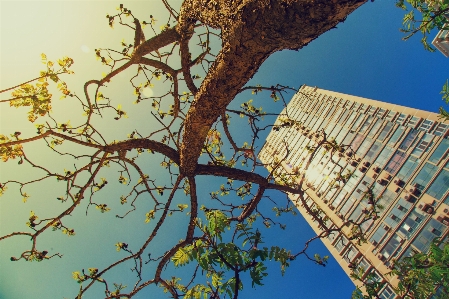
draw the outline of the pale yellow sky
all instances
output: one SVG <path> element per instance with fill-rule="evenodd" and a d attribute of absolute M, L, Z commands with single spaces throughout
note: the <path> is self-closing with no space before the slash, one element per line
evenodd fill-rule
<path fill-rule="evenodd" d="M 60 77 L 67 82 L 70 89 L 82 97 L 84 82 L 91 79 L 101 79 L 102 73 L 110 70 L 96 60 L 94 49 L 99 47 L 119 49 L 122 38 L 129 42 L 133 40 L 133 31 L 117 24 L 113 29 L 109 28 L 106 13 L 115 14 L 120 1 L 0 1 L 0 90 L 37 77 L 45 67 L 41 62 L 41 53 L 45 53 L 49 59 L 54 61 L 64 56 L 68 56 L 74 59 L 74 64 L 71 68 L 76 74 Z M 83 253 L 78 250 L 81 243 L 84 249 L 95 245 L 98 240 L 107 236 L 101 234 L 103 224 L 99 223 L 99 230 L 89 236 L 89 218 L 83 218 L 82 222 L 76 225 L 78 233 L 75 239 L 71 239 L 59 232 L 50 233 L 43 238 L 50 251 L 60 251 L 71 257 L 42 263 L 39 269 L 30 263 L 1 263 L 0 280 L 0 298 L 44 298 L 39 295 L 47 291 L 49 285 L 44 285 L 33 277 L 42 272 L 56 287 L 53 299 L 74 294 L 78 286 L 70 277 L 72 271 L 78 270 Z M 27 230 L 25 223 L 31 209 L 42 218 L 53 216 L 64 207 L 55 198 L 65 193 L 52 177 L 39 185 L 23 189 L 32 196 L 27 203 L 23 203 L 16 186 L 11 185 L 0 201 L 0 236 L 15 231 Z M 118 84 L 107 89 L 115 99 L 113 105 L 121 104 L 125 107 L 137 107 L 127 112 L 135 113 L 135 117 L 117 122 L 111 119 L 106 121 L 108 127 L 99 126 L 111 138 L 124 139 L 137 125 L 141 126 L 151 122 L 147 115 L 143 122 L 138 119 L 151 108 L 143 106 L 137 106 L 131 103 L 136 100 L 128 81 L 123 84 L 123 79 L 129 80 L 127 76 L 116 78 Z M 27 108 L 12 109 L 8 103 L 1 103 L 0 108 L 0 134 L 9 134 L 19 130 L 24 138 L 36 135 L 35 125 L 27 121 Z M 60 172 L 65 168 L 73 167 L 73 160 L 67 165 L 59 155 L 49 155 L 49 150 L 41 141 L 39 145 L 25 145 L 27 156 Z M 73 97 L 60 101 L 59 94 L 54 93 L 52 114 L 60 122 L 70 120 L 72 124 L 81 118 L 83 112 Z M 138 1 L 122 1 L 138 17 L 143 19 L 151 13 L 161 22 L 155 25 L 157 29 L 167 19 L 164 7 L 149 4 L 160 4 L 160 0 Z M 0 181 L 11 179 L 25 180 L 33 176 L 39 177 L 37 170 L 27 166 L 19 166 L 15 160 L 0 164 Z M 7 261 L 12 255 L 20 255 L 21 250 L 27 250 L 30 244 L 27 238 L 2 240 L 1 251 L 2 261 Z M 114 243 L 118 241 L 113 237 L 107 242 L 114 253 Z M 105 175 L 109 179 L 116 181 L 116 172 Z M 67 224 L 75 226 L 74 217 L 68 217 Z M 0 95 L 0 99 L 10 98 L 10 91 Z M 49 120 L 41 116 L 35 123 L 42 123 Z M 82 207 L 76 214 L 82 217 L 85 212 Z M 108 198 L 116 196 L 119 191 L 115 190 Z M 144 225 L 144 220 L 140 219 L 138 223 Z M 105 216 L 115 218 L 115 214 Z M 181 1 L 170 1 L 177 4 Z"/>
<path fill-rule="evenodd" d="M 94 48 L 107 48 L 120 49 L 120 43 L 123 37 L 128 42 L 133 41 L 133 31 L 116 23 L 113 29 L 109 28 L 106 14 L 115 14 L 119 5 L 122 1 L 106 1 L 0 1 L 0 33 L 1 37 L 0 56 L 0 89 L 11 87 L 38 76 L 40 70 L 46 69 L 40 60 L 40 54 L 45 53 L 49 59 L 54 61 L 64 56 L 72 57 L 75 62 L 71 69 L 75 71 L 75 75 L 66 75 L 60 78 L 67 82 L 70 90 L 82 95 L 82 85 L 88 80 L 101 78 L 101 74 L 110 70 L 95 59 Z M 125 1 L 125 6 L 132 10 L 135 15 L 143 19 L 152 13 L 157 20 L 156 29 L 167 20 L 168 15 L 159 0 L 137 1 Z M 9 109 L 8 104 L 4 103 L 0 108 L 0 132 L 10 131 L 11 127 L 18 128 L 22 131 L 29 127 L 27 123 L 16 122 L 26 116 L 27 108 L 15 109 Z M 59 94 L 54 93 L 53 113 L 67 110 L 67 100 L 61 108 L 58 102 Z M 6 99 L 11 95 L 7 92 L 0 95 L 0 99 Z M 181 1 L 170 1 L 174 7 L 180 6 Z M 154 11 L 147 11 L 149 7 L 153 6 L 148 3 L 154 3 Z"/>

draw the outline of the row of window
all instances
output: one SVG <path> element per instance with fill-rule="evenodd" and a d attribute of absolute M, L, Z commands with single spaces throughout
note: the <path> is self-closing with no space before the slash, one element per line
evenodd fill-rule
<path fill-rule="evenodd" d="M 397 150 L 386 167 L 388 171 L 394 173 L 401 169 L 397 175 L 400 178 L 406 181 L 412 176 L 417 165 L 421 162 L 418 158 L 410 155 L 406 161 L 406 156 L 405 152 Z M 432 137 L 429 133 L 423 135 L 420 143 L 418 143 L 418 130 L 410 130 L 406 135 L 399 148 L 403 150 L 408 150 L 414 143 L 418 144 L 412 155 L 420 156 L 424 151 L 428 151 Z M 324 168 L 317 165 L 316 167 L 318 171 L 325 179 L 320 181 L 321 177 L 315 178 L 315 183 L 321 183 L 319 192 L 324 194 L 325 198 L 328 200 L 339 191 L 329 182 L 336 175 L 329 175 L 330 167 Z M 379 151 L 382 145 L 379 141 L 373 142 L 371 139 L 367 138 L 362 142 L 364 136 L 359 133 L 355 139 L 354 144 L 361 142 L 360 146 L 357 150 L 357 154 L 362 156 L 366 153 L 367 159 L 373 159 Z M 434 197 L 441 198 L 446 191 L 447 182 L 448 178 L 447 171 L 442 171 L 427 192 Z M 362 189 L 358 188 L 352 197 L 348 199 L 341 208 L 340 212 L 345 215 L 353 206 L 355 201 L 361 198 L 363 193 Z M 350 182 L 356 180 L 351 179 L 344 187 L 344 188 L 331 204 L 334 207 L 338 206 L 345 198 L 348 193 L 354 189 Z M 444 152 L 448 147 L 446 138 L 434 152 L 430 158 L 431 161 L 436 162 L 443 156 Z M 308 142 L 309 140 L 303 137 L 299 134 L 290 134 L 289 138 L 286 143 L 296 148 L 296 145 L 299 140 Z M 398 127 L 391 137 L 389 142 L 392 146 L 399 141 L 405 130 L 403 127 Z M 394 149 L 386 146 L 375 162 L 382 163 L 382 159 L 386 161 Z M 383 142 L 393 127 L 391 123 L 387 123 L 379 134 L 379 137 Z M 342 124 L 342 120 L 349 114 L 348 110 L 344 111 L 339 106 L 335 119 L 339 119 L 337 123 Z M 367 134 L 373 137 L 379 128 L 381 123 L 378 119 Z M 353 212 L 351 216 L 353 220 L 359 217 L 363 208 L 362 203 Z M 360 130 L 365 132 L 371 123 L 373 118 L 367 117 Z M 293 156 L 291 160 L 294 166 L 296 158 L 300 157 L 305 158 L 308 154 L 298 155 L 302 152 L 297 150 L 298 154 Z M 421 186 L 425 185 L 422 176 L 419 175 L 415 180 L 421 179 Z M 364 118 L 360 114 L 356 123 L 360 124 Z M 386 196 L 392 201 L 395 194 L 388 190 L 384 193 L 392 193 L 393 196 Z M 320 123 L 316 117 L 308 119 L 317 123 L 313 126 Z M 334 129 L 327 132 L 334 134 L 339 131 Z M 329 110 L 329 108 L 321 104 L 322 110 Z M 294 116 L 299 110 L 289 111 Z M 354 113 L 348 120 L 352 121 L 355 117 Z M 375 187 L 382 188 L 379 184 L 375 184 Z M 345 134 L 337 134 L 343 138 Z M 328 161 L 325 161 L 324 165 L 328 165 Z M 285 129 L 286 134 L 290 129 Z M 342 168 L 347 167 L 347 165 L 342 165 Z M 330 127 L 338 127 L 338 124 Z M 361 183 L 367 183 L 365 179 Z M 329 187 L 329 192 L 325 192 Z M 404 229 L 408 230 L 407 225 Z"/>
<path fill-rule="evenodd" d="M 372 141 L 370 139 L 366 139 L 362 144 L 358 150 L 358 153 L 362 155 L 367 151 L 368 158 L 375 157 L 376 153 L 380 150 L 381 143 L 377 142 L 372 145 Z M 397 151 L 387 166 L 387 170 L 390 172 L 396 172 L 402 164 L 405 159 L 405 152 Z M 409 158 L 404 169 L 404 172 L 408 166 L 408 171 L 405 173 L 400 173 L 400 176 L 404 178 L 409 177 L 413 172 L 413 166 L 418 164 L 419 160 L 415 158 Z M 409 133 L 402 143 L 401 148 L 405 149 L 410 146 L 411 142 L 417 134 L 416 131 L 410 131 Z M 300 134 L 290 134 L 289 138 L 286 143 L 295 147 L 296 142 L 302 137 Z M 440 149 L 447 148 L 447 140 L 446 138 L 432 156 L 430 160 L 434 161 L 435 156 L 441 157 Z M 386 159 L 392 150 L 391 148 L 386 147 L 379 157 L 377 163 L 382 163 L 381 159 Z M 393 143 L 402 133 L 399 129 L 392 137 Z M 298 161 L 294 161 L 299 155 L 299 154 L 290 159 L 293 164 Z M 427 142 L 427 136 L 425 135 L 420 145 Z M 281 156 L 288 150 L 285 148 L 281 150 Z M 358 135 L 360 136 L 354 140 L 362 140 L 363 135 Z M 292 112 L 293 114 L 300 110 L 297 110 Z M 302 155 L 303 160 L 306 155 Z M 289 129 L 285 128 L 286 133 Z M 303 138 L 304 141 L 307 138 Z M 276 136 L 282 135 L 280 134 Z"/>
<path fill-rule="evenodd" d="M 375 270 L 368 260 L 364 257 L 360 255 L 356 247 L 343 235 L 338 236 L 338 233 L 334 232 L 327 237 L 334 247 L 348 264 L 348 265 L 353 264 L 352 265 L 362 269 L 364 276 L 370 275 L 369 281 L 374 281 L 379 282 L 383 280 L 383 279 L 379 272 Z M 396 295 L 390 285 L 386 284 L 381 290 L 380 289 L 378 294 L 379 298 L 386 299 L 392 299 L 396 297 Z"/>
<path fill-rule="evenodd" d="M 301 106 L 306 112 L 313 112 L 318 104 L 329 103 L 332 105 L 338 105 L 346 109 L 365 114 L 381 119 L 385 119 L 403 126 L 412 128 L 416 128 L 421 131 L 428 132 L 433 131 L 434 135 L 439 136 L 443 136 L 449 127 L 449 125 L 437 122 L 427 119 L 423 119 L 419 117 L 397 112 L 392 110 L 387 110 L 387 109 L 342 99 L 314 92 L 307 92 L 307 86 L 305 89 L 300 91 L 291 102 L 295 101 L 294 105 Z"/>

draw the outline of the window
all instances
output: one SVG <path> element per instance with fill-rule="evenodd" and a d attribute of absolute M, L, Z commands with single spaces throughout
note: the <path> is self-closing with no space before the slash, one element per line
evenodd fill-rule
<path fill-rule="evenodd" d="M 336 248 L 338 252 L 341 252 L 346 245 L 348 244 L 348 240 L 343 236 L 341 236 L 338 240 L 335 245 L 335 249 Z"/>
<path fill-rule="evenodd" d="M 375 157 L 376 157 L 380 150 L 382 145 L 381 142 L 377 141 L 375 141 L 375 142 L 367 153 L 366 152 L 365 158 L 367 161 L 372 163 Z"/>
<path fill-rule="evenodd" d="M 344 140 L 342 142 L 343 145 L 347 145 L 350 144 L 354 137 L 355 133 L 352 131 L 350 131 L 346 136 Z"/>
<path fill-rule="evenodd" d="M 357 130 L 357 129 L 362 121 L 364 116 L 363 114 L 359 114 L 357 118 L 357 119 L 352 127 L 353 130 Z"/>
<path fill-rule="evenodd" d="M 420 157 L 425 150 L 426 152 L 429 150 L 428 147 L 430 143 L 430 149 L 431 145 L 433 136 L 431 134 L 427 134 L 427 132 L 423 137 L 419 143 L 413 151 L 412 154 L 417 156 Z"/>
<path fill-rule="evenodd" d="M 348 249 L 344 252 L 343 256 L 344 260 L 348 263 L 352 262 L 355 257 L 357 256 L 358 252 L 353 245 L 350 245 Z"/>
<path fill-rule="evenodd" d="M 384 115 L 386 111 L 386 109 L 382 108 L 380 108 L 377 113 L 376 115 L 378 118 L 382 118 Z"/>
<path fill-rule="evenodd" d="M 396 173 L 396 172 L 399 168 L 404 160 L 405 160 L 406 154 L 405 152 L 400 151 L 396 151 L 396 152 L 390 160 L 387 165 L 385 169 L 387 171 L 392 174 Z"/>
<path fill-rule="evenodd" d="M 393 121 L 393 120 L 395 117 L 397 113 L 398 112 L 396 112 L 392 110 L 390 110 L 387 115 L 386 118 L 387 120 L 392 121 Z"/>
<path fill-rule="evenodd" d="M 417 188 L 422 192 L 436 172 L 438 168 L 438 167 L 429 163 L 425 163 L 424 167 L 423 167 L 419 173 L 415 178 L 412 183 L 412 187 L 413 186 Z"/>
<path fill-rule="evenodd" d="M 371 138 L 367 137 L 362 143 L 358 149 L 356 153 L 359 156 L 364 156 L 365 154 L 371 146 L 373 142 L 373 140 Z"/>
<path fill-rule="evenodd" d="M 441 233 L 442 230 L 443 232 L 446 228 L 444 225 L 435 219 L 431 218 L 427 225 L 424 228 L 417 238 L 412 243 L 416 248 L 422 252 L 426 252 L 429 250 L 431 242 L 432 242 L 434 238 L 439 237 Z"/>
<path fill-rule="evenodd" d="M 387 135 L 391 130 L 393 126 L 394 125 L 390 122 L 387 122 L 385 126 L 383 128 L 377 139 L 381 141 L 384 141 L 386 136 L 387 136 Z"/>
<path fill-rule="evenodd" d="M 410 213 L 405 220 L 401 225 L 399 229 L 399 232 L 407 238 L 410 238 L 417 230 L 421 225 L 424 216 L 420 214 L 422 212 L 414 208 Z"/>
<path fill-rule="evenodd" d="M 344 120 L 345 120 L 348 115 L 350 111 L 349 110 L 345 110 L 347 111 L 344 111 L 343 115 L 339 118 L 338 123 L 338 124 L 342 124 Z"/>
<path fill-rule="evenodd" d="M 353 198 L 355 197 L 354 194 L 346 201 L 346 202 L 341 209 L 340 212 L 342 215 L 346 215 L 349 210 L 354 206 L 355 199 Z"/>
<path fill-rule="evenodd" d="M 384 237 L 387 233 L 388 230 L 386 229 L 388 226 L 381 224 L 372 237 L 371 236 L 370 242 L 373 244 L 379 244 Z"/>
<path fill-rule="evenodd" d="M 377 132 L 379 128 L 382 124 L 382 120 L 381 119 L 377 119 L 377 120 L 371 129 L 368 134 L 368 137 L 373 137 Z"/>
<path fill-rule="evenodd" d="M 336 197 L 332 203 L 332 206 L 335 208 L 342 202 L 348 192 L 346 190 L 342 190 L 338 196 Z"/>
<path fill-rule="evenodd" d="M 369 106 L 371 107 L 369 108 L 367 114 L 371 115 L 375 114 L 377 108 L 373 106 Z"/>
<path fill-rule="evenodd" d="M 391 287 L 387 285 L 378 296 L 382 299 L 394 299 L 396 295 L 393 291 Z"/>
<path fill-rule="evenodd" d="M 401 149 L 405 151 L 409 149 L 408 148 L 412 146 L 413 142 L 414 141 L 416 136 L 418 135 L 418 131 L 413 129 L 411 129 L 399 147 L 399 149 Z"/>
<path fill-rule="evenodd" d="M 356 113 L 352 111 L 351 110 L 351 114 L 347 121 L 345 123 L 345 127 L 349 128 L 351 124 L 355 118 L 357 114 L 358 113 Z"/>
<path fill-rule="evenodd" d="M 363 269 L 363 272 L 366 272 L 371 266 L 369 262 L 364 258 L 361 258 L 358 262 L 358 266 Z"/>
<path fill-rule="evenodd" d="M 347 129 L 342 129 L 339 134 L 335 137 L 335 141 L 336 140 L 338 144 L 342 144 L 342 142 L 343 138 L 347 135 L 348 131 Z"/>
<path fill-rule="evenodd" d="M 437 125 L 434 132 L 433 133 L 434 135 L 439 136 L 443 136 L 447 130 L 449 126 L 449 125 L 441 123 Z"/>
<path fill-rule="evenodd" d="M 382 279 L 380 275 L 377 271 L 373 269 L 370 273 L 370 279 L 369 277 L 368 281 L 373 282 L 380 282 Z"/>
<path fill-rule="evenodd" d="M 386 189 L 385 190 L 382 195 L 378 200 L 378 204 L 383 206 L 384 207 L 388 207 L 395 198 L 396 198 L 397 194 L 390 190 Z M 385 213 L 385 209 L 380 212 L 379 216 L 381 216 Z M 376 183 L 375 183 L 375 185 L 380 185 Z"/>
<path fill-rule="evenodd" d="M 338 235 L 338 232 L 331 232 L 327 237 L 330 242 L 332 243 Z"/>
<path fill-rule="evenodd" d="M 415 173 L 415 170 L 416 168 L 419 164 L 421 160 L 412 156 L 410 156 L 404 164 L 401 169 L 397 175 L 397 177 L 406 182 L 407 181 L 408 181 L 411 175 Z"/>
<path fill-rule="evenodd" d="M 405 120 L 407 117 L 407 116 L 408 115 L 404 114 L 401 113 L 396 120 L 396 123 L 400 124 L 401 126 Z"/>
<path fill-rule="evenodd" d="M 338 134 L 340 131 L 342 127 L 341 126 L 336 124 L 335 126 L 334 124 L 334 127 L 332 131 L 332 133 L 328 134 L 328 138 L 330 139 L 331 138 L 335 139 L 335 138 Z"/>
<path fill-rule="evenodd" d="M 428 119 L 424 120 L 418 129 L 419 130 L 423 131 L 428 132 L 431 127 L 433 126 L 434 122 L 435 121 L 427 120 Z"/>
<path fill-rule="evenodd" d="M 374 164 L 375 164 L 381 168 L 383 168 L 394 150 L 394 149 L 388 146 L 385 146 L 385 147 L 380 154 L 376 160 Z"/>
<path fill-rule="evenodd" d="M 403 227 L 406 231 L 411 232 L 412 232 L 413 229 L 407 224 L 404 224 Z"/>
<path fill-rule="evenodd" d="M 429 161 L 434 163 L 437 164 L 438 164 L 439 160 L 443 157 L 444 153 L 448 150 L 449 146 L 449 140 L 448 138 L 444 138 L 439 145 L 433 153 L 429 159 Z"/>
<path fill-rule="evenodd" d="M 395 215 L 393 214 L 391 214 L 390 217 L 393 221 L 398 222 L 399 222 L 400 219 Z"/>
<path fill-rule="evenodd" d="M 438 175 L 434 182 L 432 184 L 426 192 L 426 194 L 427 194 L 439 200 L 443 197 L 444 194 L 448 191 L 449 187 L 449 171 L 447 171 L 443 169 Z"/>
<path fill-rule="evenodd" d="M 403 129 L 405 128 L 401 126 L 395 129 L 394 134 L 393 134 L 388 143 L 388 145 L 393 146 L 398 142 L 402 135 L 405 129 Z"/>
<path fill-rule="evenodd" d="M 417 124 L 420 120 L 421 118 L 414 116 L 410 118 L 407 124 L 408 127 L 415 128 Z"/>
<path fill-rule="evenodd" d="M 365 132 L 368 128 L 372 122 L 373 121 L 373 117 L 372 116 L 368 116 L 364 123 L 363 124 L 359 131 L 361 133 L 365 133 Z"/>
<path fill-rule="evenodd" d="M 351 149 L 355 151 L 356 149 L 357 151 L 357 149 L 364 139 L 364 136 L 363 135 L 358 133 L 354 139 L 351 144 Z"/>

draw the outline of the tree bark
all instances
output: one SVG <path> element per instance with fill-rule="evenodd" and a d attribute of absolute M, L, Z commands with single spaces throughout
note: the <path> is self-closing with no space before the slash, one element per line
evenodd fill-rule
<path fill-rule="evenodd" d="M 181 36 L 189 31 L 195 21 L 199 21 L 212 27 L 221 29 L 223 43 L 222 48 L 197 92 L 186 117 L 182 143 L 180 150 L 180 167 L 181 173 L 190 176 L 194 174 L 199 156 L 208 132 L 213 124 L 223 112 L 239 91 L 253 76 L 264 61 L 274 52 L 285 49 L 300 49 L 323 33 L 333 28 L 340 22 L 344 21 L 349 14 L 367 0 L 251 0 L 244 1 L 204 0 L 188 0 L 183 3 L 180 15 L 179 32 Z"/>

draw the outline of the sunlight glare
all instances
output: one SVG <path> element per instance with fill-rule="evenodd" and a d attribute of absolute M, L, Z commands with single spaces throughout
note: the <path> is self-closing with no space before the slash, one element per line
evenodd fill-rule
<path fill-rule="evenodd" d="M 307 181 L 312 182 L 313 182 L 318 179 L 321 175 L 321 174 L 318 170 L 314 168 L 309 168 L 306 173 L 306 177 Z"/>
<path fill-rule="evenodd" d="M 90 51 L 89 47 L 86 45 L 82 45 L 81 47 L 81 51 L 85 53 L 89 53 Z"/>
<path fill-rule="evenodd" d="M 150 97 L 153 96 L 153 90 L 151 88 L 147 87 L 145 87 L 142 92 L 146 97 Z"/>

